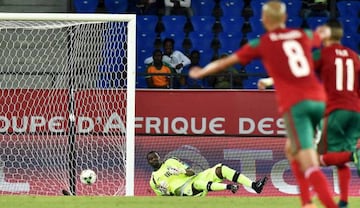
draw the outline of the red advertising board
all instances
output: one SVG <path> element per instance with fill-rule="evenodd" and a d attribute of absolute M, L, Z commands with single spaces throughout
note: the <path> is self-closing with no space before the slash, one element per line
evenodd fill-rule
<path fill-rule="evenodd" d="M 258 91 L 241 91 L 237 90 L 231 91 L 205 91 L 179 90 L 175 91 L 167 90 L 137 90 L 136 95 L 136 109 L 135 130 L 137 134 L 148 135 L 248 135 L 266 136 L 284 135 L 284 123 L 277 113 L 274 94 L 271 90 L 266 92 Z M 44 90 L 16 89 L 14 90 L 1 90 L 2 95 L 0 113 L 0 133 L 7 133 L 43 132 L 48 131 L 55 133 L 68 132 L 69 111 L 71 104 L 69 90 Z M 107 133 L 113 131 L 125 131 L 125 92 L 120 90 L 79 90 L 74 93 L 74 113 L 76 120 L 77 133 L 91 133 L 96 132 Z"/>
<path fill-rule="evenodd" d="M 277 111 L 275 97 L 273 91 L 264 91 L 216 90 L 204 90 L 198 91 L 186 90 L 182 91 L 160 90 L 156 91 L 138 90 L 136 93 L 136 134 L 194 135 L 250 135 L 265 136 L 284 135 L 284 124 Z"/>

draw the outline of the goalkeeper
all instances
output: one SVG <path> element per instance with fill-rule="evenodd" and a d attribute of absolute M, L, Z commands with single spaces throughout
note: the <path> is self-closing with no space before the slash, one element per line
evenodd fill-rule
<path fill-rule="evenodd" d="M 205 196 L 210 191 L 215 191 L 230 190 L 232 193 L 236 193 L 239 187 L 238 184 L 242 184 L 253 189 L 257 193 L 261 193 L 268 179 L 266 176 L 255 182 L 252 181 L 247 177 L 239 172 L 228 167 L 222 164 L 218 164 L 197 174 L 185 163 L 176 158 L 170 158 L 162 162 L 159 155 L 156 151 L 150 151 L 147 155 L 147 159 L 148 163 L 153 169 L 150 181 L 150 186 L 157 196 Z M 232 184 L 221 183 L 226 179 L 235 183 Z"/>

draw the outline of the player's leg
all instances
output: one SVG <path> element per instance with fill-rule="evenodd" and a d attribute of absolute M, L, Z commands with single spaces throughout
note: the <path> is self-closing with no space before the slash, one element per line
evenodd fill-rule
<path fill-rule="evenodd" d="M 348 192 L 350 184 L 351 172 L 349 167 L 347 164 L 348 162 L 353 161 L 353 153 L 352 153 L 355 149 L 357 140 L 353 140 L 351 135 L 352 133 L 348 127 L 350 122 L 351 124 L 352 113 L 348 111 L 340 110 L 334 111 L 324 119 L 324 122 L 322 138 L 318 148 L 320 156 L 320 163 L 325 166 L 334 165 L 337 167 L 339 181 L 340 197 L 339 207 L 346 207 L 348 203 Z"/>
<path fill-rule="evenodd" d="M 313 187 L 321 202 L 328 208 L 336 208 L 337 206 L 332 197 L 329 184 L 324 174 L 319 168 L 318 155 L 314 148 L 313 141 L 315 128 L 320 121 L 322 117 L 325 105 L 321 102 L 308 101 L 304 101 L 297 104 L 284 114 L 284 118 L 287 132 L 291 142 L 291 148 L 294 158 L 299 162 L 301 169 L 310 185 Z"/>
<path fill-rule="evenodd" d="M 353 154 L 354 149 L 356 144 L 354 145 L 349 133 L 347 130 L 348 126 L 353 126 L 348 124 L 348 115 L 344 111 L 338 110 L 333 112 L 329 115 L 323 119 L 323 125 L 321 139 L 318 145 L 318 152 L 320 155 L 320 164 L 323 166 L 339 165 L 341 166 L 347 162 L 354 161 Z"/>
<path fill-rule="evenodd" d="M 221 166 L 216 167 L 215 172 L 216 176 L 220 179 L 222 180 L 225 179 L 232 181 L 236 183 L 242 184 L 253 189 L 254 189 L 255 192 L 260 193 L 262 192 L 263 188 L 267 181 L 268 180 L 267 177 L 265 177 L 255 182 L 250 179 L 246 176 L 238 171 L 235 170 L 225 165 L 221 165 Z"/>
<path fill-rule="evenodd" d="M 285 154 L 289 162 L 293 175 L 294 175 L 298 185 L 300 193 L 300 198 L 302 206 L 303 207 L 311 207 L 312 205 L 312 201 L 310 191 L 310 185 L 306 179 L 304 173 L 301 171 L 300 164 L 293 156 L 291 152 L 291 143 L 290 139 L 286 139 L 285 150 Z"/>
<path fill-rule="evenodd" d="M 222 183 L 223 180 L 218 177 L 217 177 L 215 173 L 217 168 L 222 166 L 222 164 L 218 164 L 213 167 L 205 170 L 200 173 L 196 176 L 195 177 L 193 183 L 193 188 L 195 192 L 198 191 L 216 191 L 229 190 L 233 193 L 236 193 L 238 189 L 238 185 L 236 184 L 230 184 Z"/>
<path fill-rule="evenodd" d="M 356 143 L 357 145 L 358 140 L 360 137 L 360 113 L 356 112 L 350 112 L 352 116 L 351 123 L 351 125 L 347 125 L 346 133 L 348 134 L 352 141 L 354 145 L 353 147 L 355 148 L 354 151 L 354 162 L 357 168 L 357 173 L 359 177 L 360 175 L 360 149 L 356 149 Z"/>

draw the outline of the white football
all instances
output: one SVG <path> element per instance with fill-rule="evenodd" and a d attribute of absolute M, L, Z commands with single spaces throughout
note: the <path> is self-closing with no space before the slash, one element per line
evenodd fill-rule
<path fill-rule="evenodd" d="M 93 170 L 89 169 L 85 169 L 87 170 L 83 170 L 80 175 L 80 180 L 83 184 L 90 185 L 96 182 L 97 177 L 96 173 Z"/>

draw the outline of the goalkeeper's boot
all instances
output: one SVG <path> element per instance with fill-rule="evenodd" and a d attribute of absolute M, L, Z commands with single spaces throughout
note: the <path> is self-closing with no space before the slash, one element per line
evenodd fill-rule
<path fill-rule="evenodd" d="M 356 149 L 353 156 L 354 156 L 354 163 L 357 169 L 357 173 L 360 178 L 360 149 Z"/>
<path fill-rule="evenodd" d="M 234 194 L 238 191 L 239 187 L 239 185 L 237 184 L 230 184 L 230 189 L 229 190 Z"/>
<path fill-rule="evenodd" d="M 264 176 L 266 177 L 264 177 L 261 179 L 257 181 L 252 183 L 252 187 L 254 191 L 255 189 L 256 193 L 260 194 L 262 191 L 265 184 L 267 183 L 268 177 Z"/>

